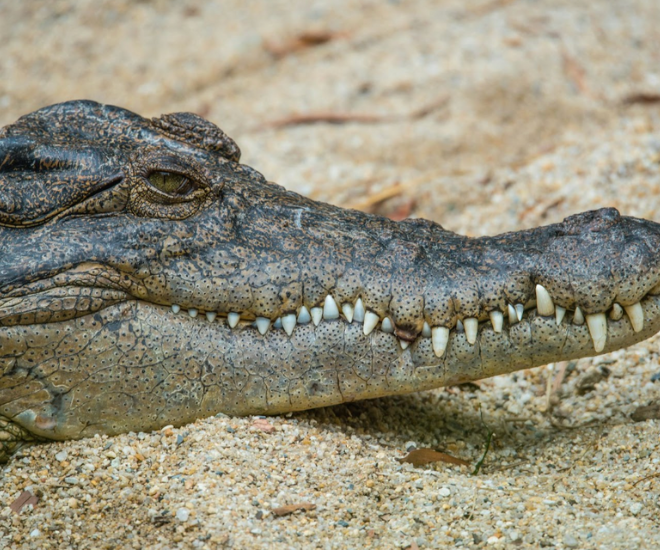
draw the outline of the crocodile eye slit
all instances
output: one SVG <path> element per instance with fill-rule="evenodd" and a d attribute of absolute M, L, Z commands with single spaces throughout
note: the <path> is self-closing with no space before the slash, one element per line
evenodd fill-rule
<path fill-rule="evenodd" d="M 238 328 L 242 320 L 241 328 L 251 327 L 264 336 L 271 330 L 284 332 L 291 337 L 297 326 L 312 322 L 314 326 L 330 321 L 359 325 L 364 335 L 369 336 L 376 330 L 398 339 L 402 350 L 406 350 L 413 342 L 396 337 L 396 326 L 391 315 L 382 317 L 366 308 L 361 298 L 357 298 L 354 303 L 342 302 L 341 313 L 333 296 L 328 294 L 320 305 L 310 308 L 302 306 L 295 312 L 288 313 L 274 319 L 245 315 L 235 312 L 224 313 L 206 312 L 208 322 L 224 322 L 232 329 Z M 536 285 L 536 300 L 528 303 L 535 306 L 526 308 L 521 304 L 507 304 L 503 311 L 493 310 L 479 317 L 465 317 L 450 326 L 431 325 L 428 321 L 424 320 L 422 329 L 415 339 L 430 338 L 434 354 L 440 358 L 445 354 L 451 335 L 461 333 L 469 345 L 476 345 L 481 331 L 488 327 L 497 335 L 507 328 L 504 323 L 508 316 L 508 329 L 532 315 L 539 317 L 551 317 L 558 327 L 563 323 L 568 309 L 555 304 L 547 289 L 541 285 Z M 577 327 L 586 324 L 596 352 L 604 351 L 607 341 L 608 322 L 617 322 L 625 316 L 636 333 L 644 329 L 644 310 L 641 302 L 623 306 L 614 302 L 607 312 L 584 314 L 578 305 L 566 322 Z M 187 308 L 189 317 L 198 317 L 198 308 Z M 179 305 L 175 304 L 170 307 L 174 313 L 187 312 Z"/>
<path fill-rule="evenodd" d="M 174 196 L 186 196 L 193 192 L 198 187 L 193 180 L 181 174 L 165 171 L 152 171 L 147 175 L 147 179 L 151 185 L 161 192 Z"/>

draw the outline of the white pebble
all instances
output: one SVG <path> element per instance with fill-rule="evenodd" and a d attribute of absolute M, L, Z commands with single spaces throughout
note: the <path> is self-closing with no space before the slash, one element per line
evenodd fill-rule
<path fill-rule="evenodd" d="M 446 487 L 443 487 L 439 489 L 438 494 L 444 497 L 447 497 L 451 495 L 451 491 L 450 489 Z"/>
<path fill-rule="evenodd" d="M 67 459 L 68 455 L 67 451 L 64 450 L 59 452 L 55 455 L 56 460 L 60 462 L 61 462 Z"/>
<path fill-rule="evenodd" d="M 31 537 L 35 538 L 40 536 L 41 534 L 40 530 L 39 529 L 35 529 L 30 532 L 30 537 Z"/>
<path fill-rule="evenodd" d="M 632 504 L 631 505 L 629 509 L 631 514 L 636 515 L 634 516 L 638 515 L 641 511 L 643 507 L 642 503 L 637 502 Z"/>
<path fill-rule="evenodd" d="M 185 508 L 181 508 L 176 511 L 176 519 L 182 522 L 186 522 L 189 518 L 190 514 L 189 510 Z"/>

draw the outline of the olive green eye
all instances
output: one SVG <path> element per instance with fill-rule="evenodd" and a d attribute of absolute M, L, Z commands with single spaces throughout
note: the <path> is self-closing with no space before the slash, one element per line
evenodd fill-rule
<path fill-rule="evenodd" d="M 154 187 L 162 192 L 172 195 L 184 196 L 187 195 L 196 189 L 194 182 L 185 176 L 176 173 L 161 171 L 154 171 L 149 174 L 147 178 Z"/>

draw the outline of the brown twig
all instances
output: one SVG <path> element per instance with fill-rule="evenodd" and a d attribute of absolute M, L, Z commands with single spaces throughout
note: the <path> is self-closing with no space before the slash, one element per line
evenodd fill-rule
<path fill-rule="evenodd" d="M 633 488 L 640 483 L 641 483 L 650 479 L 656 478 L 660 478 L 660 472 L 656 472 L 658 473 L 651 474 L 640 479 L 633 483 L 632 486 Z"/>
<path fill-rule="evenodd" d="M 416 120 L 422 118 L 443 107 L 448 103 L 449 97 L 443 97 L 409 113 L 401 114 L 387 114 L 383 115 L 359 113 L 353 113 L 326 111 L 297 114 L 266 122 L 260 129 L 275 129 L 293 126 L 307 125 L 323 123 L 330 124 L 344 124 L 349 123 L 372 124 L 401 121 L 402 120 Z"/>

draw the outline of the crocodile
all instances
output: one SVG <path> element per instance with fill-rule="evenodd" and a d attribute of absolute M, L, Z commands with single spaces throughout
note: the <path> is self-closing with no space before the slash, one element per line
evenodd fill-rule
<path fill-rule="evenodd" d="M 259 172 L 241 163 L 239 146 L 218 127 L 193 113 L 176 113 L 148 119 L 121 108 L 83 100 L 53 105 L 28 114 L 0 131 L 0 461 L 31 443 L 177 426 L 221 412 L 232 415 L 276 414 L 451 385 L 553 362 L 608 352 L 646 339 L 660 329 L 660 224 L 620 215 L 613 207 L 577 214 L 557 224 L 489 237 L 469 238 L 422 219 L 393 220 L 313 201 L 266 180 Z"/>

